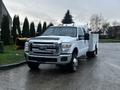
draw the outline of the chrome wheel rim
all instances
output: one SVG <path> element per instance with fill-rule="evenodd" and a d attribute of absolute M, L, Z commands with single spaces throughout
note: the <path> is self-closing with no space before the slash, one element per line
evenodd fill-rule
<path fill-rule="evenodd" d="M 75 57 L 73 60 L 73 70 L 76 71 L 77 70 L 78 62 L 78 61 Z"/>

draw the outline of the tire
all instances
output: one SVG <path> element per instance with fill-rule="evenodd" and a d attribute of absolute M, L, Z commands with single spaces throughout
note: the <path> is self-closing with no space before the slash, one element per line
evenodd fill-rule
<path fill-rule="evenodd" d="M 98 51 L 97 47 L 95 47 L 95 51 L 93 53 L 94 58 L 98 53 Z"/>
<path fill-rule="evenodd" d="M 86 56 L 89 58 L 93 58 L 94 57 L 98 54 L 98 51 L 97 46 L 94 51 L 90 52 L 87 52 Z"/>
<path fill-rule="evenodd" d="M 27 62 L 28 67 L 32 70 L 37 70 L 39 67 L 39 63 L 31 62 Z"/>
<path fill-rule="evenodd" d="M 78 67 L 78 63 L 77 54 L 74 52 L 72 55 L 71 61 L 68 65 L 69 70 L 72 72 L 76 72 Z"/>

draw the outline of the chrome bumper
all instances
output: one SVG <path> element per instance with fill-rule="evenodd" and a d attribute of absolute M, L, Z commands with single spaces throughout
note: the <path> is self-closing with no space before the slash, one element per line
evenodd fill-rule
<path fill-rule="evenodd" d="M 27 62 L 35 62 L 43 64 L 66 64 L 70 63 L 72 55 L 73 54 L 63 54 L 56 56 L 48 56 L 34 55 L 30 55 L 29 53 L 25 53 L 25 57 Z"/>

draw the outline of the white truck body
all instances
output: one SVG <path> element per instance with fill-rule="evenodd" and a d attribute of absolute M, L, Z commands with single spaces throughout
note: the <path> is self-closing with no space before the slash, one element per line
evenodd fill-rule
<path fill-rule="evenodd" d="M 27 62 L 43 64 L 48 64 L 46 63 L 53 64 L 60 64 L 65 65 L 70 63 L 71 61 L 72 56 L 73 52 L 76 52 L 76 58 L 80 57 L 87 54 L 95 52 L 95 51 L 98 47 L 98 34 L 93 34 L 86 29 L 82 27 L 64 26 L 59 26 L 55 27 L 49 27 L 52 29 L 57 28 L 58 30 L 62 28 L 63 28 L 63 30 L 67 28 L 69 29 L 74 28 L 76 31 L 76 35 L 74 37 L 70 36 L 52 35 L 45 35 L 36 37 L 31 39 L 26 42 L 25 47 L 25 54 L 26 60 Z M 88 35 L 87 39 L 85 39 L 85 35 L 87 34 Z M 49 29 L 48 30 L 49 32 Z"/>
<path fill-rule="evenodd" d="M 95 50 L 95 46 L 96 44 L 98 49 L 98 46 L 99 38 L 98 34 L 90 34 L 90 37 L 88 43 L 89 43 L 89 47 L 88 51 L 94 51 Z"/>

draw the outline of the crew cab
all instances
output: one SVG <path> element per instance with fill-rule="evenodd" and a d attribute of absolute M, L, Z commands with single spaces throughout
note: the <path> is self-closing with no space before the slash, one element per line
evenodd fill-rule
<path fill-rule="evenodd" d="M 36 69 L 38 68 L 40 64 L 50 64 L 63 65 L 69 67 L 69 70 L 74 71 L 76 71 L 77 70 L 78 62 L 79 59 L 78 58 L 84 55 L 85 55 L 88 57 L 93 57 L 97 55 L 98 45 L 98 34 L 95 34 L 91 32 L 86 28 L 82 27 L 68 26 L 53 26 L 51 27 L 50 27 L 40 36 L 35 37 L 30 39 L 25 43 L 25 47 L 24 49 L 26 61 L 30 69 Z"/>

